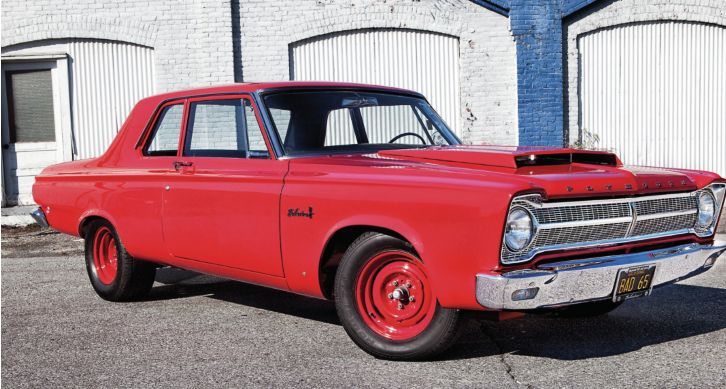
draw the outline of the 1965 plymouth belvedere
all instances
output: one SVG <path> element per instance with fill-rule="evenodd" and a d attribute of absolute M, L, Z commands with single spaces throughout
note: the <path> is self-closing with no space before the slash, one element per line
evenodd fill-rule
<path fill-rule="evenodd" d="M 86 265 L 93 289 L 104 299 L 118 301 L 138 299 L 150 292 L 158 266 L 173 266 L 324 299 L 334 299 L 342 325 L 355 343 L 375 357 L 394 359 L 424 359 L 442 351 L 454 342 L 465 319 L 474 310 L 505 318 L 522 313 L 555 311 L 564 316 L 602 315 L 631 298 L 651 295 L 653 288 L 682 280 L 708 270 L 726 249 L 726 242 L 713 241 L 726 190 L 726 181 L 715 174 L 697 171 L 624 166 L 615 154 L 555 148 L 486 146 L 464 146 L 419 93 L 398 89 L 351 84 L 290 82 L 231 85 L 171 93 L 145 98 L 136 105 L 106 153 L 97 158 L 50 166 L 38 176 L 32 192 L 40 208 L 33 217 L 61 232 L 85 238 Z"/>

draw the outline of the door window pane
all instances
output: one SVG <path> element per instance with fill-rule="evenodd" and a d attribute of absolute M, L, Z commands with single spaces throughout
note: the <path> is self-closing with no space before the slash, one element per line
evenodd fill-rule
<path fill-rule="evenodd" d="M 287 133 L 290 121 L 291 113 L 289 110 L 278 109 L 274 108 L 270 108 L 269 111 L 273 119 L 273 121 L 281 139 L 284 145 L 286 139 Z"/>
<path fill-rule="evenodd" d="M 244 100 L 244 108 L 248 137 L 248 146 L 249 144 L 250 157 L 269 157 L 267 146 L 260 126 L 257 120 L 254 109 L 249 100 Z"/>
<path fill-rule="evenodd" d="M 183 104 L 177 104 L 164 107 L 157 122 L 152 140 L 147 150 L 147 155 L 152 156 L 176 156 L 177 154 L 183 111 Z"/>
<path fill-rule="evenodd" d="M 250 101 L 245 99 L 231 99 L 227 100 L 215 100 L 195 102 L 190 105 L 190 111 L 185 143 L 184 155 L 202 157 L 227 157 L 240 158 L 269 156 L 263 135 Z"/>
<path fill-rule="evenodd" d="M 56 141 L 55 130 L 53 96 L 51 70 L 14 71 L 6 73 L 9 134 L 11 143 L 26 142 L 52 142 Z"/>

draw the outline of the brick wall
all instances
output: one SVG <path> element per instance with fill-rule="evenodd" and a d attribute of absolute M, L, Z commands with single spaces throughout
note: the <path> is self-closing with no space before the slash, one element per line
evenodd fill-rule
<path fill-rule="evenodd" d="M 460 46 L 461 106 L 463 140 L 468 143 L 518 144 L 515 46 L 509 30 L 509 19 L 468 1 L 457 0 L 443 1 L 386 1 L 378 0 L 356 1 L 327 0 L 294 2 L 258 0 L 240 2 L 240 50 L 241 76 L 245 81 L 288 80 L 290 76 L 289 45 L 300 40 L 346 30 L 376 28 L 402 28 L 435 32 L 459 37 Z"/>
<path fill-rule="evenodd" d="M 726 25 L 726 0 L 684 0 L 676 2 L 661 0 L 601 0 L 591 4 L 593 0 L 490 1 L 500 13 L 483 6 L 483 0 L 296 0 L 179 0 L 171 1 L 111 0 L 104 2 L 96 0 L 20 0 L 2 5 L 2 44 L 4 52 L 23 42 L 67 38 L 91 38 L 124 41 L 155 48 L 156 92 L 239 81 L 288 80 L 289 74 L 289 44 L 308 38 L 348 30 L 376 28 L 400 28 L 436 32 L 458 37 L 460 46 L 462 138 L 468 143 L 562 145 L 565 130 L 571 138 L 577 137 L 577 36 L 596 29 L 624 23 L 659 20 L 685 20 Z"/>
<path fill-rule="evenodd" d="M 288 80 L 289 76 L 289 44 L 306 38 L 339 31 L 370 28 L 402 28 L 437 32 L 455 36 L 460 40 L 461 107 L 463 140 L 470 143 L 516 144 L 518 140 L 517 129 L 517 92 L 515 47 L 506 17 L 466 0 L 362 0 L 358 1 L 326 0 L 273 0 L 269 1 L 207 0 L 143 1 L 139 0 L 79 1 L 57 0 L 21 0 L 2 5 L 2 45 L 4 51 L 13 45 L 29 41 L 62 38 L 90 38 L 116 40 L 155 48 L 155 72 L 157 93 L 236 81 Z"/>
<path fill-rule="evenodd" d="M 541 0 L 534 2 L 527 0 L 511 0 L 510 21 L 513 35 L 517 45 L 517 77 L 519 104 L 518 108 L 519 124 L 519 143 L 524 145 L 545 146 L 561 146 L 563 130 L 562 65 L 562 32 L 561 14 L 562 2 L 558 0 Z"/>
<path fill-rule="evenodd" d="M 69 1 L 65 0 L 19 0 L 5 3 L 2 8 L 2 44 L 4 52 L 12 45 L 30 41 L 65 38 L 90 38 L 123 41 L 155 48 L 156 91 L 162 92 L 220 83 L 234 82 L 231 5 L 228 0 L 177 0 L 173 1 L 121 0 L 98 1 L 94 0 Z"/>

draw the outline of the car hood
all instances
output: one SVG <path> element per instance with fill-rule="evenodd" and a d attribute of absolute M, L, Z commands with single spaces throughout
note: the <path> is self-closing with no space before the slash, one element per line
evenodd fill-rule
<path fill-rule="evenodd" d="M 564 148 L 489 146 L 472 146 L 458 145 L 456 146 L 384 151 L 377 153 L 381 157 L 421 163 L 429 165 L 477 171 L 507 179 L 525 181 L 534 187 L 541 187 L 550 198 L 581 196 L 604 196 L 630 194 L 650 194 L 679 191 L 688 191 L 697 189 L 707 185 L 719 176 L 713 173 L 689 170 L 630 166 L 623 165 L 619 159 L 612 153 L 568 149 Z"/>

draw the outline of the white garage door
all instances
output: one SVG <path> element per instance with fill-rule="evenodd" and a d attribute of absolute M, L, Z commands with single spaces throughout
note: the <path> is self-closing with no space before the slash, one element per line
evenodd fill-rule
<path fill-rule="evenodd" d="M 74 61 L 72 87 L 73 92 L 74 132 L 78 157 L 82 159 L 96 157 L 105 152 L 133 107 L 140 99 L 153 95 L 155 91 L 154 74 L 154 50 L 151 48 L 119 42 L 75 39 L 68 42 L 68 54 Z"/>
<path fill-rule="evenodd" d="M 621 26 L 602 30 L 579 37 L 581 127 L 600 136 L 602 147 L 613 148 L 625 164 L 687 168 L 714 171 L 726 177 L 726 28 L 720 26 L 683 22 L 658 22 Z"/>
<path fill-rule="evenodd" d="M 290 45 L 291 80 L 331 81 L 363 83 L 403 88 L 422 93 L 452 129 L 460 136 L 460 89 L 459 66 L 459 42 L 457 38 L 439 34 L 409 30 L 374 29 L 337 33 L 309 39 Z"/>

